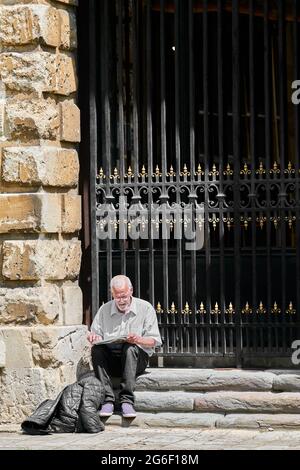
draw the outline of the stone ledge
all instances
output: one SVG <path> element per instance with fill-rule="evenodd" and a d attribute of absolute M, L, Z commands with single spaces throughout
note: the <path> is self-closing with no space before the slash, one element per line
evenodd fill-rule
<path fill-rule="evenodd" d="M 235 429 L 255 429 L 262 430 L 285 429 L 300 429 L 300 415 L 290 414 L 253 414 L 249 413 L 241 414 L 231 414 L 225 415 L 221 413 L 209 413 L 179 412 L 175 413 L 169 412 L 159 412 L 157 413 L 138 413 L 136 418 L 132 419 L 125 419 L 120 415 L 114 415 L 108 418 L 102 418 L 106 428 L 113 426 L 124 427 L 157 428 L 161 427 L 170 428 L 195 428 L 199 429 L 204 428 Z"/>
<path fill-rule="evenodd" d="M 149 390 L 164 391 L 168 390 L 207 391 L 227 390 L 248 391 L 265 391 L 272 390 L 272 386 L 275 376 L 270 373 L 262 371 L 252 371 L 234 370 L 220 371 L 212 369 L 193 369 L 189 370 L 185 369 L 151 369 L 148 373 L 144 374 L 137 379 L 137 390 Z"/>
<path fill-rule="evenodd" d="M 253 429 L 267 429 L 271 428 L 290 429 L 295 429 L 300 428 L 300 414 L 280 414 L 282 413 L 274 414 L 258 414 L 246 413 L 244 414 L 229 414 L 225 416 L 218 418 L 216 422 L 216 427 L 221 428 L 237 428 L 244 429 L 242 428 Z"/>
<path fill-rule="evenodd" d="M 119 415 L 114 415 L 106 419 L 102 419 L 106 426 L 113 426 L 115 425 L 123 427 L 159 427 L 174 428 L 178 427 L 189 428 L 211 428 L 215 427 L 217 420 L 223 415 L 211 413 L 176 412 L 178 413 L 166 412 L 161 412 L 159 413 L 138 413 L 136 418 L 132 419 L 126 419 Z"/>
<path fill-rule="evenodd" d="M 209 392 L 198 397 L 195 397 L 194 406 L 194 410 L 202 412 L 224 412 L 228 413 L 232 412 L 273 413 L 300 413 L 300 393 L 289 393 L 285 392 L 281 393 L 265 392 L 233 392 L 224 391 L 220 392 Z"/>

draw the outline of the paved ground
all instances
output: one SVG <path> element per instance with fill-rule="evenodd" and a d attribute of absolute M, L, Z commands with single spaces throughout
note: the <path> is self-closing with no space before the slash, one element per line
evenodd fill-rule
<path fill-rule="evenodd" d="M 73 450 L 154 450 L 182 450 L 251 449 L 281 449 L 285 450 L 300 449 L 300 431 L 270 431 L 207 429 L 167 429 L 161 428 L 144 429 L 111 427 L 103 432 L 95 435 L 87 434 L 57 434 L 46 436 L 31 436 L 20 433 L 10 433 L 6 432 L 0 433 L 0 450 L 55 450 Z"/>

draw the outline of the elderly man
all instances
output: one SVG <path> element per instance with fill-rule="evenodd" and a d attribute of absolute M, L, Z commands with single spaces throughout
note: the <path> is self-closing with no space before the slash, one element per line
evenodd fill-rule
<path fill-rule="evenodd" d="M 122 415 L 126 418 L 132 418 L 136 416 L 134 406 L 134 391 L 137 376 L 144 372 L 148 363 L 148 358 L 154 353 L 154 347 L 162 344 L 155 311 L 151 304 L 141 299 L 133 297 L 133 288 L 129 278 L 119 274 L 113 278 L 110 285 L 113 299 L 100 307 L 93 321 L 88 338 L 93 345 L 92 350 L 92 362 L 95 373 L 105 388 L 105 401 L 100 411 L 100 416 L 109 416 L 113 414 L 115 398 L 113 391 L 111 379 L 111 375 L 120 375 L 121 379 L 119 400 L 120 399 Z M 100 344 L 103 339 L 106 344 Z"/>

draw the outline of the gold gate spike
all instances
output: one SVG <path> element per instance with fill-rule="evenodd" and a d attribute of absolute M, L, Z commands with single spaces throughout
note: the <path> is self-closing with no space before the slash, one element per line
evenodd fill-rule
<path fill-rule="evenodd" d="M 247 163 L 245 161 L 243 168 L 240 172 L 241 175 L 249 175 L 251 174 L 251 170 L 248 167 Z"/>
<path fill-rule="evenodd" d="M 219 314 L 221 313 L 218 306 L 218 304 L 216 301 L 214 309 L 211 311 L 211 314 Z"/>
<path fill-rule="evenodd" d="M 270 170 L 270 174 L 279 174 L 280 172 L 280 168 L 279 170 L 278 165 L 276 161 L 274 161 L 273 166 L 274 167 Z"/>
<path fill-rule="evenodd" d="M 232 176 L 233 174 L 233 170 L 231 168 L 229 162 L 226 167 L 226 169 L 227 170 L 223 171 L 224 175 L 228 176 Z"/>
<path fill-rule="evenodd" d="M 155 172 L 155 174 L 153 176 L 157 178 L 161 177 L 162 175 L 161 173 L 158 165 L 156 165 Z"/>
<path fill-rule="evenodd" d="M 262 314 L 266 313 L 266 311 L 263 305 L 263 303 L 264 302 L 260 301 L 259 308 L 258 307 L 257 312 L 258 314 Z"/>
<path fill-rule="evenodd" d="M 252 310 L 249 305 L 248 301 L 247 301 L 244 308 L 242 309 L 242 313 L 245 314 L 251 314 L 252 312 Z"/>
<path fill-rule="evenodd" d="M 99 175 L 98 175 L 100 179 L 105 179 L 105 177 L 104 172 L 102 166 L 99 171 Z"/>
<path fill-rule="evenodd" d="M 114 168 L 113 175 L 110 176 L 110 179 L 115 179 L 113 180 L 119 179 L 118 170 L 117 168 Z"/>
<path fill-rule="evenodd" d="M 145 165 L 142 165 L 142 167 L 141 172 L 139 176 L 144 178 L 148 176 L 145 168 Z"/>
<path fill-rule="evenodd" d="M 171 164 L 169 173 L 167 173 L 167 176 L 173 177 L 177 175 L 175 173 L 173 167 Z"/>
<path fill-rule="evenodd" d="M 171 308 L 169 311 L 169 313 L 175 314 L 176 312 L 177 314 L 176 306 L 175 308 L 175 303 L 173 302 L 172 301 Z"/>
<path fill-rule="evenodd" d="M 217 169 L 216 164 L 214 164 L 212 166 L 212 170 L 208 173 L 210 177 L 211 176 L 215 177 L 219 175 L 219 171 Z"/>
<path fill-rule="evenodd" d="M 190 172 L 188 172 L 187 166 L 188 165 L 184 164 L 183 171 L 180 173 L 180 177 L 181 176 L 185 177 L 190 176 Z"/>
<path fill-rule="evenodd" d="M 295 173 L 295 169 L 293 169 L 292 163 L 289 161 L 287 169 L 284 170 L 284 173 L 290 175 Z"/>
<path fill-rule="evenodd" d="M 200 304 L 200 308 L 198 312 L 201 314 L 205 314 L 206 312 L 205 308 L 204 310 L 204 305 L 202 301 Z"/>
<path fill-rule="evenodd" d="M 266 221 L 267 220 L 266 217 L 262 216 L 258 217 L 256 219 L 257 223 L 258 221 L 261 229 L 262 230 L 264 228 L 264 224 Z"/>
<path fill-rule="evenodd" d="M 161 307 L 161 303 L 158 301 L 156 309 L 157 313 L 161 314 L 162 312 L 163 314 L 163 311 Z"/>
<path fill-rule="evenodd" d="M 192 313 L 189 306 L 188 302 L 186 302 L 185 305 L 184 310 L 182 310 L 182 314 L 190 314 Z"/>
<path fill-rule="evenodd" d="M 132 178 L 133 174 L 132 171 L 131 166 L 129 166 L 127 171 L 127 175 L 126 173 L 125 177 L 130 178 Z"/>
<path fill-rule="evenodd" d="M 281 309 L 279 309 L 276 301 L 275 300 L 272 310 L 271 308 L 271 312 L 275 314 L 280 313 L 281 313 Z"/>
<path fill-rule="evenodd" d="M 256 170 L 256 174 L 262 175 L 266 173 L 265 169 L 264 169 L 262 161 L 261 163 L 260 161 L 259 168 L 260 169 Z"/>
<path fill-rule="evenodd" d="M 292 301 L 290 301 L 288 309 L 287 308 L 286 313 L 291 314 L 295 314 L 296 312 L 297 311 L 293 308 L 293 304 Z"/>
<path fill-rule="evenodd" d="M 203 170 L 202 172 L 201 164 L 199 163 L 197 168 L 197 172 L 194 174 L 197 176 L 205 175 L 204 174 Z"/>
<path fill-rule="evenodd" d="M 235 312 L 233 308 L 232 302 L 229 303 L 229 308 L 224 311 L 228 314 L 234 314 Z"/>

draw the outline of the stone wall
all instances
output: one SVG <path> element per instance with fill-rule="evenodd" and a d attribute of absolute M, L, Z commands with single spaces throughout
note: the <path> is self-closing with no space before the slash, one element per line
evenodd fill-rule
<path fill-rule="evenodd" d="M 82 293 L 78 284 L 81 256 L 81 245 L 78 237 L 81 226 L 81 201 L 78 191 L 79 167 L 77 145 L 80 140 L 80 114 L 76 102 L 77 81 L 76 68 L 76 0 L 0 0 L 0 397 L 0 424 L 18 423 L 34 409 L 43 399 L 55 396 L 64 385 L 76 379 L 76 372 L 83 369 L 89 358 L 89 350 L 86 338 L 86 327 L 82 325 Z"/>

